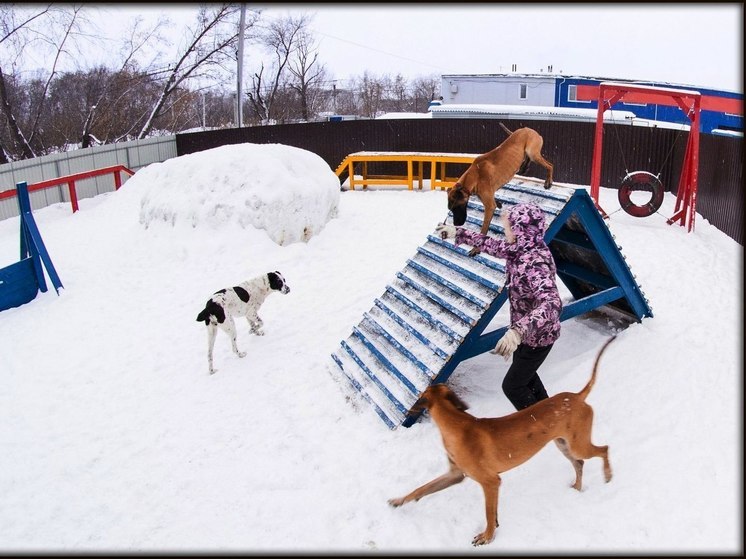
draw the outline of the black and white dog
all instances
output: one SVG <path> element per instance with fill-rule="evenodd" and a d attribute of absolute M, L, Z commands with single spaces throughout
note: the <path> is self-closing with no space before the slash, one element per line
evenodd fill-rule
<path fill-rule="evenodd" d="M 253 333 L 257 335 L 264 335 L 262 328 L 263 322 L 257 313 L 267 296 L 273 291 L 278 291 L 284 294 L 289 293 L 290 289 L 280 272 L 274 271 L 241 283 L 240 285 L 218 291 L 207 301 L 205 308 L 198 315 L 196 320 L 205 323 L 208 329 L 208 361 L 210 374 L 214 374 L 216 370 L 213 366 L 213 349 L 218 326 L 231 337 L 233 351 L 240 357 L 244 357 L 246 353 L 238 350 L 236 342 L 236 331 L 233 317 L 245 316 Z"/>

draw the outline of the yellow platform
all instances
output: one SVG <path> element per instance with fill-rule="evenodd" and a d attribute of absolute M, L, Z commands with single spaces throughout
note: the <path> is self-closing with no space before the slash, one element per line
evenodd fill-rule
<path fill-rule="evenodd" d="M 336 169 L 337 176 L 341 176 L 343 172 L 347 171 L 349 176 L 349 188 L 354 191 L 356 186 L 360 186 L 364 189 L 370 186 L 406 186 L 412 191 L 417 180 L 419 190 L 422 189 L 424 177 L 423 172 L 425 163 L 430 164 L 430 190 L 438 188 L 445 189 L 452 187 L 458 179 L 458 176 L 448 176 L 446 168 L 447 164 L 471 164 L 479 154 L 438 153 L 434 152 L 384 152 L 363 151 L 349 154 Z M 373 162 L 400 162 L 405 165 L 406 173 L 395 175 L 372 175 L 368 173 L 368 164 Z M 356 164 L 361 166 L 361 172 L 357 177 L 355 173 Z"/>

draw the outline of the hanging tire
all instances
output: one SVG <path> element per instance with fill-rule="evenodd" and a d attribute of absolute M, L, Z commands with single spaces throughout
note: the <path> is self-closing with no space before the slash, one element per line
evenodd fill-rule
<path fill-rule="evenodd" d="M 623 210 L 630 215 L 636 217 L 647 217 L 657 212 L 660 208 L 663 202 L 664 196 L 664 187 L 656 176 L 646 171 L 638 171 L 627 174 L 622 182 L 618 191 L 618 200 Z M 651 199 L 646 203 L 642 205 L 635 204 L 631 199 L 631 194 L 636 191 L 640 191 L 651 192 Z"/>

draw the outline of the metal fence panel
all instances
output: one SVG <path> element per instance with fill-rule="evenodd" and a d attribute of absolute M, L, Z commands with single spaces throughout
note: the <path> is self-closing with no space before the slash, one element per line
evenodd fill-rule
<path fill-rule="evenodd" d="M 154 162 L 161 162 L 176 156 L 177 152 L 175 135 L 159 137 L 88 148 L 61 153 L 0 165 L 0 191 L 14 189 L 17 182 L 26 181 L 29 185 L 39 182 L 73 174 L 121 164 L 134 172 Z M 78 200 L 116 190 L 113 176 L 109 175 L 75 181 Z M 32 208 L 37 209 L 56 203 L 64 202 L 69 203 L 70 199 L 67 185 L 60 186 L 30 193 Z M 19 215 L 18 206 L 15 197 L 0 201 L 0 220 Z M 122 181 L 126 181 L 128 177 L 123 174 Z"/>

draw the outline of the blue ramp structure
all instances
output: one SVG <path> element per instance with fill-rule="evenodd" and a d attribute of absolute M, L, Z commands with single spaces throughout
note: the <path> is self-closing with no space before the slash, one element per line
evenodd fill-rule
<path fill-rule="evenodd" d="M 32 214 L 26 181 L 16 185 L 20 214 L 20 260 L 15 263 L 0 270 L 0 311 L 19 306 L 29 302 L 35 298 L 39 291 L 46 292 L 47 286 L 44 274 L 44 267 L 58 295 L 63 285 L 52 263 Z"/>
<path fill-rule="evenodd" d="M 331 356 L 333 374 L 340 374 L 373 409 L 389 428 L 412 425 L 419 417 L 407 414 L 421 392 L 431 384 L 445 382 L 461 362 L 491 350 L 508 328 L 509 323 L 485 334 L 487 328 L 507 299 L 504 261 L 482 253 L 473 258 L 468 256 L 469 247 L 459 246 L 431 234 L 363 316 L 350 335 Z M 496 192 L 495 198 L 504 206 L 493 215 L 489 234 L 499 237 L 505 235 L 499 221 L 500 213 L 519 203 L 532 202 L 542 208 L 547 226 L 545 239 L 555 259 L 558 276 L 575 300 L 563 302 L 562 322 L 606 305 L 637 321 L 653 316 L 647 299 L 638 285 L 622 253 L 587 190 L 554 185 L 548 190 L 531 179 L 516 177 Z M 474 231 L 481 228 L 484 207 L 476 197 L 471 197 L 466 226 Z"/>

